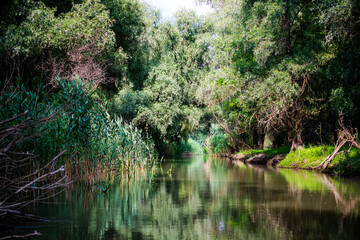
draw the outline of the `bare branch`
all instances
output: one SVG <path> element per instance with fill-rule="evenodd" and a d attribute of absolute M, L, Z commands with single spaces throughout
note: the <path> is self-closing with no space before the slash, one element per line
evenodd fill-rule
<path fill-rule="evenodd" d="M 6 123 L 10 122 L 21 117 L 26 115 L 28 112 L 28 110 L 24 111 L 26 112 L 16 115 L 13 117 L 9 119 L 7 119 L 5 120 L 0 122 L 0 126 L 5 124 Z"/>
<path fill-rule="evenodd" d="M 335 146 L 335 150 L 320 164 L 317 166 L 313 168 L 317 169 L 322 168 L 323 170 L 327 168 L 333 159 L 334 159 L 341 149 L 341 148 L 347 144 L 350 144 L 350 149 L 353 145 L 354 146 L 359 149 L 360 149 L 360 145 L 357 141 L 353 132 L 351 128 L 347 128 L 344 123 L 343 114 L 342 112 L 339 112 L 339 118 L 340 118 L 339 122 L 340 128 L 339 133 L 339 137 Z"/>
<path fill-rule="evenodd" d="M 64 166 L 61 166 L 60 168 L 55 171 L 51 172 L 41 176 L 30 182 L 21 188 L 16 191 L 15 194 L 17 194 L 25 189 L 30 186 L 44 178 L 46 178 L 48 176 L 57 174 L 59 172 L 64 172 L 65 170 Z"/>

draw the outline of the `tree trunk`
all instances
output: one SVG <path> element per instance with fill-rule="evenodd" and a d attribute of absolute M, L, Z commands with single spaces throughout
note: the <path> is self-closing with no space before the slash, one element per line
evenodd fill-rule
<path fill-rule="evenodd" d="M 290 2 L 291 1 L 287 0 L 285 2 L 284 10 L 284 14 L 282 16 L 280 24 L 281 28 L 281 33 L 282 35 L 281 40 L 282 44 L 281 49 L 282 54 L 292 55 L 291 54 L 291 30 L 290 21 L 291 23 L 290 16 Z"/>
<path fill-rule="evenodd" d="M 301 134 L 301 130 L 297 130 L 293 136 L 292 139 L 291 151 L 294 151 L 300 147 L 304 146 L 303 145 L 303 142 Z"/>

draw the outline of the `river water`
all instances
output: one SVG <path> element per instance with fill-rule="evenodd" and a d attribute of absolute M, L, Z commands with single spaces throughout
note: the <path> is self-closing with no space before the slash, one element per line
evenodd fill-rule
<path fill-rule="evenodd" d="M 122 182 L 111 184 L 106 194 L 99 191 L 89 191 L 82 189 L 69 189 L 50 203 L 37 205 L 35 213 L 47 218 L 47 222 L 29 223 L 17 229 L 18 232 L 32 232 L 36 230 L 44 235 L 38 239 L 360 239 L 360 181 L 328 176 L 305 171 L 300 171 L 253 166 L 241 164 L 233 165 L 230 161 L 201 156 L 197 156 L 188 159 L 168 160 L 161 165 L 161 170 L 153 183 L 149 184 L 148 181 Z"/>

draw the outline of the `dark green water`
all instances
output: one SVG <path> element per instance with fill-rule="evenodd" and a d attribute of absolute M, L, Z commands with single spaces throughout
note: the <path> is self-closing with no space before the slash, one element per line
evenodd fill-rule
<path fill-rule="evenodd" d="M 73 188 L 57 198 L 53 204 L 39 204 L 35 213 L 46 217 L 49 221 L 42 223 L 31 223 L 17 230 L 19 234 L 36 230 L 44 234 L 40 239 L 360 239 L 360 183 L 354 180 L 344 179 L 302 171 L 280 169 L 276 170 L 264 167 L 244 166 L 233 166 L 230 162 L 198 156 L 190 159 L 169 160 L 161 166 L 163 170 L 151 187 L 144 182 L 112 184 L 106 195 Z"/>

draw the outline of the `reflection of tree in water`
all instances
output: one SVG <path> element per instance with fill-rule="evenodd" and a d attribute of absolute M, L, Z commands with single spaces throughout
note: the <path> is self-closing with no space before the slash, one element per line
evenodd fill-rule
<path fill-rule="evenodd" d="M 288 183 L 289 194 L 295 199 L 294 204 L 294 209 L 299 209 L 297 212 L 298 217 L 294 219 L 307 219 L 297 224 L 309 231 L 317 237 L 330 236 L 341 236 L 345 239 L 350 239 L 356 237 L 358 229 L 354 228 L 353 221 L 359 213 L 360 191 L 359 184 L 353 181 L 347 181 L 343 179 L 338 179 L 322 174 L 304 171 L 294 171 L 282 169 L 279 171 L 285 178 Z M 322 232 L 325 228 L 322 226 L 327 226 L 326 231 Z M 306 217 L 310 215 L 313 217 Z"/>
<path fill-rule="evenodd" d="M 333 195 L 336 202 L 336 204 L 339 210 L 342 215 L 339 219 L 339 232 L 343 232 L 344 221 L 345 221 L 348 216 L 352 214 L 356 214 L 357 215 L 359 210 L 358 208 L 360 200 L 360 196 L 355 196 L 355 197 L 350 194 L 347 194 L 347 191 L 340 192 L 333 182 L 332 182 L 330 177 L 326 175 L 321 175 L 322 183 L 330 190 Z M 337 183 L 338 186 L 342 184 Z"/>
<path fill-rule="evenodd" d="M 356 237 L 359 230 L 353 227 L 359 222 L 355 217 L 359 211 L 359 186 L 326 176 L 309 173 L 280 170 L 270 171 L 265 168 L 251 167 L 233 168 L 225 161 L 198 158 L 193 160 L 163 165 L 163 172 L 152 189 L 145 182 L 129 183 L 121 183 L 111 187 L 107 197 L 74 195 L 66 205 L 67 211 L 74 211 L 74 217 L 78 218 L 71 227 L 72 238 L 85 239 L 277 239 L 332 238 L 350 239 Z M 166 170 L 172 166 L 173 170 L 170 177 Z M 66 234 L 64 230 L 60 237 L 65 238 Z"/>

